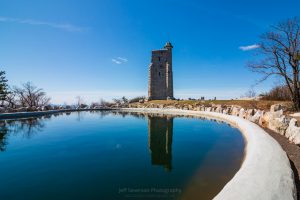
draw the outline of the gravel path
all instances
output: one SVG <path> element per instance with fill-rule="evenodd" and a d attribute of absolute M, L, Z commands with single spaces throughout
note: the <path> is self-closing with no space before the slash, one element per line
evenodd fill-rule
<path fill-rule="evenodd" d="M 298 199 L 300 200 L 300 147 L 296 145 L 291 143 L 283 136 L 268 129 L 265 129 L 266 131 L 267 132 L 281 145 L 283 149 L 287 154 L 290 160 L 291 166 L 294 172 L 295 180 L 297 189 Z"/>

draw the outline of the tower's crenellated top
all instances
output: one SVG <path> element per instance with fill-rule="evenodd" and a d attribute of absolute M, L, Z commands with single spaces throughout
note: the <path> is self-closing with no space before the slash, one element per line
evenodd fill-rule
<path fill-rule="evenodd" d="M 169 42 L 167 42 L 164 47 L 166 49 L 171 50 L 173 47 L 171 43 Z"/>

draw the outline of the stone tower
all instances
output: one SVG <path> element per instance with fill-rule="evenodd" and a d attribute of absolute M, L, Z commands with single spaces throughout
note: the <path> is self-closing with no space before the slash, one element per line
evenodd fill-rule
<path fill-rule="evenodd" d="M 151 115 L 153 116 L 148 116 L 148 143 L 151 154 L 151 161 L 152 165 L 157 165 L 164 166 L 164 167 L 167 171 L 171 171 L 172 167 L 172 149 L 173 127 L 173 117 L 167 116 L 159 116 Z"/>
<path fill-rule="evenodd" d="M 164 47 L 163 49 L 157 50 L 153 50 L 152 52 L 151 63 L 149 67 L 149 75 L 148 96 L 148 100 L 161 100 L 174 99 L 173 92 L 173 83 L 172 60 L 172 51 L 173 45 L 169 42 L 167 42 Z"/>

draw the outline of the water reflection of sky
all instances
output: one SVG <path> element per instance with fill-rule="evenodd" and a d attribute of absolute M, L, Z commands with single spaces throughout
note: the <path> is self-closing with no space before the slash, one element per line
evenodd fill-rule
<path fill-rule="evenodd" d="M 233 175 L 240 166 L 243 155 L 243 139 L 238 130 L 232 128 L 224 123 L 193 118 L 189 119 L 167 115 L 131 113 L 121 112 L 76 112 L 72 113 L 63 113 L 35 118 L 15 120 L 4 120 L 0 121 L 0 176 L 9 180 L 0 191 L 7 198 L 16 199 L 20 197 L 8 188 L 14 185 L 28 195 L 28 199 L 36 199 L 29 187 L 38 180 L 39 184 L 46 188 L 54 189 L 51 184 L 56 184 L 64 189 L 53 194 L 64 194 L 66 199 L 71 199 L 78 196 L 85 197 L 85 192 L 81 189 L 69 195 L 71 185 L 76 188 L 79 180 L 84 181 L 90 181 L 86 186 L 80 185 L 92 194 L 91 199 L 123 199 L 129 193 L 115 194 L 116 188 L 135 188 L 141 186 L 148 188 L 155 186 L 159 188 L 169 187 L 180 189 L 180 194 L 167 195 L 166 199 L 171 199 L 175 196 L 190 199 L 194 196 L 200 196 L 204 199 L 209 199 L 218 192 Z M 46 199 L 55 198 L 46 190 L 36 192 L 41 195 L 44 193 L 49 195 Z M 18 176 L 12 172 L 16 170 L 19 171 Z M 23 188 L 27 183 L 29 188 Z M 48 181 L 48 176 L 53 177 Z M 97 185 L 103 188 L 97 189 Z M 61 179 L 60 176 L 68 178 Z M 32 182 L 28 183 L 29 178 Z"/>

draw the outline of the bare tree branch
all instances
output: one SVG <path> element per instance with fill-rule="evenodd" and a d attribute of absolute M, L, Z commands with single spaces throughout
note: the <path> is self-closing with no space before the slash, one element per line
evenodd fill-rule
<path fill-rule="evenodd" d="M 257 54 L 261 57 L 258 62 L 253 62 L 247 65 L 252 71 L 263 74 L 263 77 L 261 81 L 263 81 L 273 75 L 276 75 L 282 78 L 285 82 L 289 91 L 290 91 L 292 99 L 295 109 L 300 110 L 300 94 L 299 73 L 300 51 L 300 21 L 298 18 L 294 18 L 278 23 L 277 25 L 271 26 L 272 30 L 262 35 L 261 40 L 260 47 Z"/>

